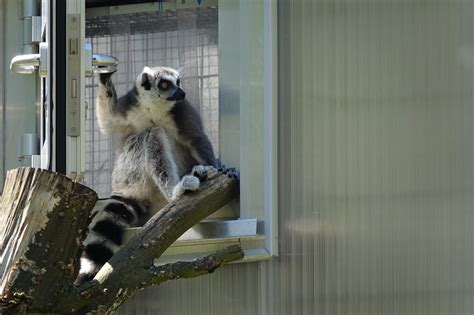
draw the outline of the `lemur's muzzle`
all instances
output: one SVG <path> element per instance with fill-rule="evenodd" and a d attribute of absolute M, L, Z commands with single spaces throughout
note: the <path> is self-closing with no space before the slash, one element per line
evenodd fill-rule
<path fill-rule="evenodd" d="M 167 98 L 168 101 L 180 101 L 185 99 L 185 97 L 186 93 L 180 88 L 178 88 L 174 93 L 172 96 Z"/>

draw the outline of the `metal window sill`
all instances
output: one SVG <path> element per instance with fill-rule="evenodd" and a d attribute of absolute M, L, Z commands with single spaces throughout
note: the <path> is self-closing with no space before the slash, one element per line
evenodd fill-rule
<path fill-rule="evenodd" d="M 206 221 L 199 223 L 185 233 L 166 250 L 159 260 L 159 265 L 181 261 L 187 261 L 202 257 L 209 254 L 232 245 L 239 245 L 243 248 L 245 255 L 243 259 L 233 263 L 241 263 L 268 260 L 272 257 L 265 247 L 265 236 L 257 234 L 257 219 L 245 219 L 241 220 Z M 142 228 L 132 228 L 127 230 L 126 239 L 129 239 Z"/>

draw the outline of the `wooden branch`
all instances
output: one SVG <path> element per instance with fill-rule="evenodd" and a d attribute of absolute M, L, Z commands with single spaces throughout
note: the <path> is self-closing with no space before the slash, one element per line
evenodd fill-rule
<path fill-rule="evenodd" d="M 214 272 L 218 268 L 228 263 L 240 260 L 244 257 L 244 253 L 241 247 L 237 245 L 233 245 L 224 249 L 220 250 L 213 254 L 191 261 L 180 261 L 173 263 L 157 266 L 152 265 L 138 273 L 140 280 L 134 288 L 130 285 L 121 289 L 113 299 L 114 303 L 110 306 L 98 303 L 99 299 L 103 303 L 107 303 L 108 297 L 103 297 L 109 292 L 96 281 L 84 284 L 77 292 L 83 298 L 73 298 L 68 305 L 72 312 L 76 310 L 81 309 L 81 313 L 92 312 L 91 305 L 86 308 L 81 308 L 88 302 L 84 301 L 93 298 L 97 298 L 94 311 L 100 313 L 109 313 L 116 310 L 119 306 L 135 293 L 148 287 L 159 285 L 170 280 L 193 278 Z"/>
<path fill-rule="evenodd" d="M 212 273 L 218 268 L 224 264 L 242 259 L 244 255 L 242 248 L 236 245 L 234 245 L 218 251 L 215 253 L 196 260 L 183 262 L 181 261 L 160 266 L 152 266 L 148 271 L 143 273 L 140 285 L 137 289 L 141 289 L 153 285 L 160 284 L 167 281 L 183 278 L 194 278 L 205 274 Z"/>
<path fill-rule="evenodd" d="M 71 283 L 78 271 L 78 260 L 80 253 L 80 242 L 84 238 L 88 223 L 89 212 L 98 198 L 94 191 L 61 175 L 44 170 L 29 168 L 21 168 L 7 172 L 0 212 L 0 266 L 1 282 L 0 286 L 2 313 L 12 313 L 17 314 L 27 310 L 31 312 L 36 310 L 40 311 L 53 305 L 60 298 L 62 293 L 70 289 Z"/>
<path fill-rule="evenodd" d="M 128 288 L 119 293 L 114 305 L 117 306 L 122 303 L 135 292 L 137 291 L 153 285 L 158 285 L 166 281 L 184 278 L 192 278 L 211 273 L 224 264 L 234 261 L 242 259 L 244 255 L 242 248 L 239 246 L 234 245 L 200 259 L 189 262 L 182 262 L 182 261 L 161 266 L 153 266 L 146 270 L 140 274 L 140 281 L 135 288 Z M 108 311 L 112 311 L 116 309 L 116 307 L 114 307 Z"/>
<path fill-rule="evenodd" d="M 78 259 L 88 223 L 89 212 L 96 200 L 96 194 L 91 190 L 59 174 L 37 169 L 26 168 L 8 172 L 0 215 L 0 263 L 2 294 L 0 304 L 2 313 L 46 312 L 55 313 L 67 313 L 92 311 L 109 312 L 113 311 L 138 290 L 173 279 L 193 277 L 212 272 L 222 264 L 243 258 L 242 248 L 234 246 L 193 262 L 182 262 L 158 267 L 155 262 L 175 240 L 195 224 L 208 216 L 238 195 L 238 181 L 232 176 L 221 173 L 203 183 L 199 191 L 187 193 L 161 210 L 127 243 L 101 269 L 94 280 L 79 287 L 72 285 L 78 269 Z"/>
<path fill-rule="evenodd" d="M 191 227 L 217 210 L 238 195 L 239 187 L 238 182 L 234 177 L 224 174 L 220 175 L 203 183 L 199 191 L 186 193 L 176 201 L 170 203 L 153 216 L 141 230 L 110 259 L 99 272 L 95 278 L 102 289 L 107 293 L 91 299 L 87 304 L 87 311 L 99 310 L 108 312 L 116 309 L 124 301 L 119 298 L 128 287 L 127 297 L 131 295 L 142 286 L 143 279 L 153 265 L 153 261 L 159 258 L 170 245 Z"/>

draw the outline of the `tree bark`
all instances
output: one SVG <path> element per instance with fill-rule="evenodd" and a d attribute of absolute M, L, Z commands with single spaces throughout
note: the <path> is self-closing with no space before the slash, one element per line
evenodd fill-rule
<path fill-rule="evenodd" d="M 0 215 L 0 269 L 2 276 L 1 304 L 3 313 L 42 312 L 61 313 L 84 312 L 88 311 L 109 312 L 113 311 L 138 290 L 173 279 L 194 277 L 211 272 L 223 264 L 243 257 L 242 248 L 234 246 L 193 262 L 180 262 L 164 266 L 157 266 L 156 261 L 171 244 L 187 230 L 238 195 L 238 182 L 236 178 L 222 173 L 202 184 L 199 191 L 187 193 L 155 214 L 143 228 L 109 260 L 99 272 L 94 280 L 79 287 L 72 284 L 78 269 L 78 257 L 81 251 L 81 241 L 85 236 L 89 212 L 96 200 L 96 195 L 92 190 L 61 175 L 42 170 L 27 168 L 10 171 L 6 180 Z"/>
<path fill-rule="evenodd" d="M 83 298 L 73 298 L 67 309 L 74 313 L 78 309 L 82 313 L 110 313 L 114 311 L 130 297 L 137 292 L 151 286 L 155 286 L 170 280 L 193 278 L 214 272 L 218 268 L 227 263 L 239 260 L 244 257 L 244 252 L 240 246 L 234 245 L 202 258 L 191 261 L 180 261 L 173 263 L 160 266 L 151 265 L 137 273 L 137 278 L 134 285 L 128 283 L 122 288 L 120 288 L 116 295 L 108 294 L 107 288 L 102 287 L 95 281 L 84 285 L 75 292 Z"/>
<path fill-rule="evenodd" d="M 21 168 L 8 172 L 5 183 L 0 215 L 0 241 L 1 303 L 10 313 L 19 313 L 26 310 L 33 311 L 50 307 L 61 297 L 61 293 L 70 289 L 71 280 L 78 272 L 78 259 L 81 252 L 80 245 L 87 228 L 89 211 L 96 201 L 97 197 L 94 191 L 64 176 L 44 170 L 29 168 Z"/>

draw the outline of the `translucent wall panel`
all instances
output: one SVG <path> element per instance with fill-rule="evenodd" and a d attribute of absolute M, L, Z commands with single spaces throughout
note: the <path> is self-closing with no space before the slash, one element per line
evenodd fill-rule
<path fill-rule="evenodd" d="M 363 315 L 398 314 L 474 314 L 474 193 L 473 189 L 474 107 L 474 1 L 366 0 L 280 0 L 279 4 L 280 182 L 280 256 L 272 261 L 228 266 L 200 279 L 174 281 L 145 291 L 128 302 L 122 309 L 121 314 L 309 314 L 358 314 Z"/>
<path fill-rule="evenodd" d="M 5 0 L 0 2 L 0 86 L 0 142 L 0 172 L 2 178 L 0 181 L 0 190 L 3 186 L 3 175 L 10 169 L 31 165 L 31 159 L 28 157 L 20 161 L 19 158 L 18 145 L 19 137 L 27 133 L 36 133 L 35 124 L 38 105 L 37 100 L 37 81 L 35 75 L 20 75 L 12 72 L 9 68 L 10 61 L 14 56 L 24 54 L 23 47 L 23 23 L 18 16 L 20 2 L 12 0 Z"/>

